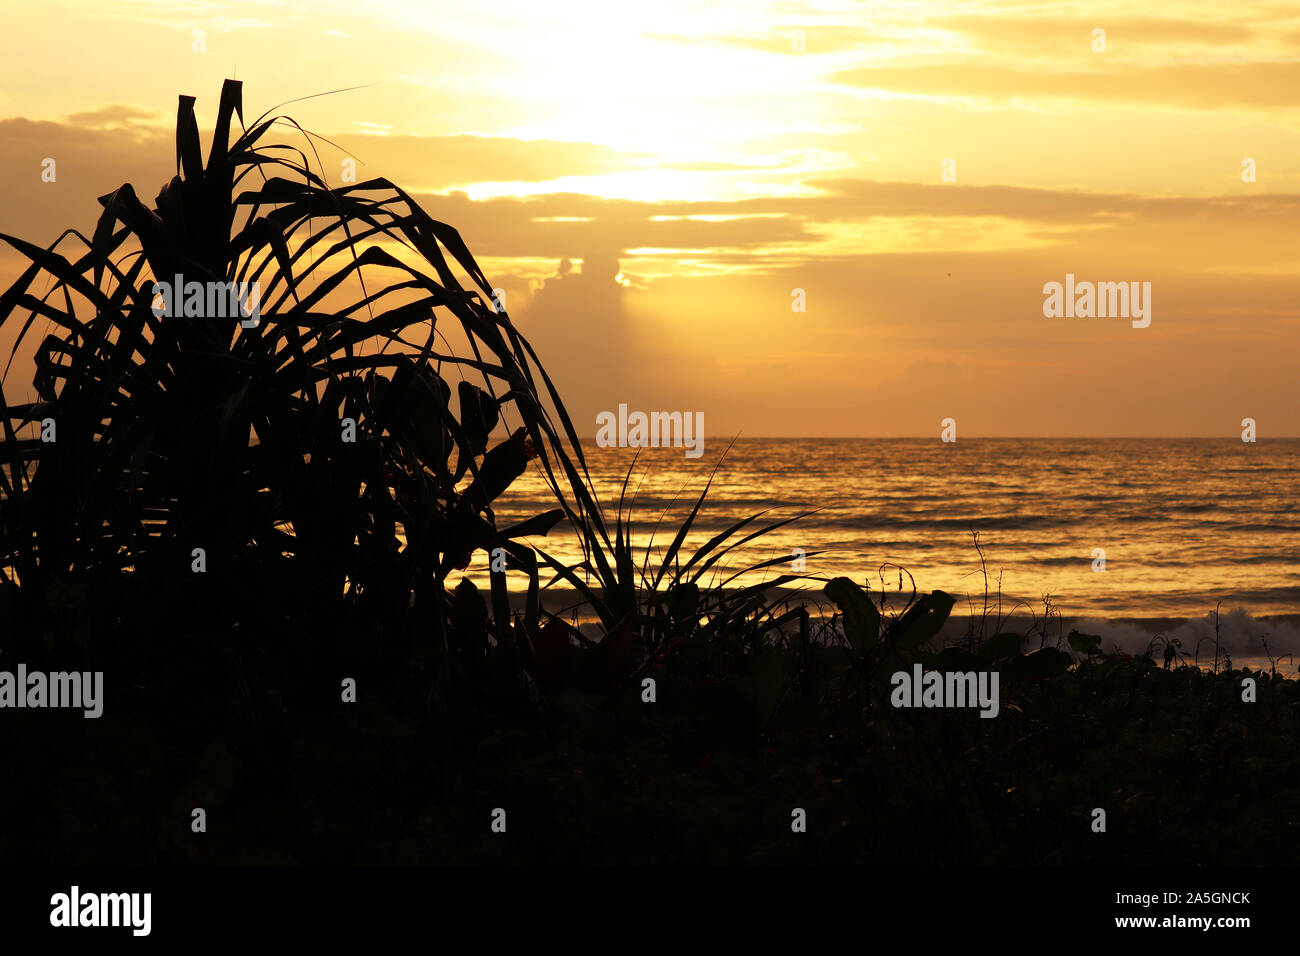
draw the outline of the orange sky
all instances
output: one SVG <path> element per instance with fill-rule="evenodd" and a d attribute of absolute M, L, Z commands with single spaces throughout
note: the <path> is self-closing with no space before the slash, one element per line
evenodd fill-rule
<path fill-rule="evenodd" d="M 316 3 L 6 2 L 0 62 L 0 230 L 47 244 L 68 226 L 90 234 L 102 194 L 129 180 L 148 198 L 173 171 L 176 94 L 193 94 L 207 136 L 223 77 L 243 79 L 247 117 L 295 97 L 353 85 L 365 88 L 293 104 L 283 110 L 343 149 L 320 148 L 326 178 L 338 184 L 344 158 L 407 187 L 432 214 L 458 227 L 556 379 L 576 420 L 594 434 L 594 414 L 619 407 L 703 411 L 709 435 L 937 436 L 942 418 L 956 418 L 960 436 L 1239 436 L 1241 418 L 1257 419 L 1260 438 L 1300 435 L 1300 6 L 1249 2 L 1037 3 L 554 2 Z M 1044 318 L 1044 285 L 1070 273 L 1080 280 L 1152 283 L 1152 325 L 1135 330 L 1126 319 Z M 0 249 L 0 281 L 11 282 L 20 260 Z M 43 158 L 57 159 L 57 182 L 40 181 Z M 794 289 L 805 291 L 806 312 L 791 311 Z M 1257 181 L 1242 181 L 1247 158 Z"/>

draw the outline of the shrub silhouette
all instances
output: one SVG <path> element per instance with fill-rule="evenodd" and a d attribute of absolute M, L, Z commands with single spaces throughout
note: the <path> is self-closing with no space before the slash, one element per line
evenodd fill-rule
<path fill-rule="evenodd" d="M 148 209 L 129 183 L 100 199 L 103 209 L 91 238 L 69 229 L 48 250 L 3 234 L 31 264 L 0 298 L 0 323 L 18 323 L 14 354 L 43 326 L 52 328 L 35 346 L 34 402 L 5 406 L 0 454 L 0 599 L 9 653 L 106 663 L 181 687 L 185 661 L 203 670 L 235 657 L 282 665 L 280 694 L 304 688 L 369 640 L 394 662 L 408 662 L 415 635 L 462 665 L 488 653 L 482 598 L 471 585 L 453 594 L 445 581 L 479 549 L 505 549 L 512 568 L 537 571 L 531 550 L 516 539 L 547 532 L 566 513 L 560 508 L 511 528 L 497 528 L 491 504 L 538 455 L 549 473 L 557 453 L 578 486 L 579 506 L 594 506 L 579 475 L 582 453 L 560 400 L 526 341 L 491 303 L 491 288 L 456 230 L 429 217 L 404 191 L 382 178 L 332 189 L 313 171 L 304 152 L 266 139 L 273 128 L 294 121 L 265 115 L 231 140 L 232 121 L 243 118 L 241 85 L 226 81 L 206 165 L 202 160 L 193 97 L 181 96 L 176 127 L 177 172 Z M 153 282 L 260 283 L 260 323 L 154 313 Z M 362 297 L 346 302 L 347 280 L 359 280 Z M 41 422 L 52 422 L 52 441 L 41 441 Z M 75 255 L 59 251 L 77 240 L 85 247 Z M 515 639 L 504 620 L 497 637 Z"/>

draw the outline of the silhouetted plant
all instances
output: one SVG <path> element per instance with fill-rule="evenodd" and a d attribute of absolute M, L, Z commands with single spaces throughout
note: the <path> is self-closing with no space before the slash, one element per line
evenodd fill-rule
<path fill-rule="evenodd" d="M 755 583 L 737 584 L 741 577 L 791 563 L 790 555 L 744 560 L 738 568 L 726 568 L 725 561 L 752 542 L 807 515 L 801 514 L 761 525 L 755 524 L 766 512 L 756 513 L 735 522 L 689 552 L 684 545 L 700 513 L 721 462 L 721 457 L 701 492 L 661 555 L 656 556 L 654 544 L 662 517 L 644 547 L 639 565 L 633 538 L 633 501 L 627 493 L 635 468 L 635 461 L 622 482 L 611 539 L 602 507 L 574 514 L 571 520 L 585 541 L 587 557 L 576 566 L 566 565 L 540 548 L 537 552 L 556 577 L 572 586 L 593 610 L 606 633 L 636 644 L 643 667 L 684 640 L 747 639 L 762 635 L 788 597 L 771 598 L 767 594 L 805 576 L 789 572 Z M 809 558 L 823 552 L 815 551 L 804 555 Z"/>
<path fill-rule="evenodd" d="M 47 250 L 12 235 L 0 236 L 31 263 L 0 299 L 0 324 L 20 322 L 10 362 L 41 324 L 50 329 L 35 347 L 35 402 L 5 407 L 0 452 L 0 570 L 14 636 L 46 630 L 48 596 L 64 594 L 61 614 L 77 622 L 46 634 L 53 641 L 111 630 L 118 615 L 242 634 L 288 628 L 322 637 L 362 623 L 365 632 L 419 632 L 437 643 L 485 648 L 484 635 L 453 635 L 454 602 L 444 583 L 478 549 L 502 549 L 516 570 L 536 564 L 517 538 L 544 533 L 565 515 L 559 508 L 507 529 L 496 528 L 491 505 L 534 457 L 563 457 L 572 426 L 529 345 L 491 302 L 489 283 L 454 228 L 429 217 L 403 190 L 381 178 L 331 189 L 297 148 L 265 141 L 273 126 L 298 124 L 265 114 L 232 139 L 231 121 L 243 118 L 241 85 L 225 82 L 207 164 L 202 161 L 193 97 L 181 96 L 176 131 L 177 173 L 148 209 L 128 183 L 100 199 L 103 210 L 91 238 L 69 229 Z M 260 283 L 260 324 L 154 314 L 153 281 L 208 284 Z M 33 426 L 53 421 L 55 441 L 42 441 Z M 350 279 L 360 282 L 361 296 L 344 302 Z M 85 248 L 75 256 L 59 251 L 75 239 Z M 508 438 L 489 447 L 492 432 L 512 428 Z M 459 355 L 449 345 L 449 332 L 465 346 Z M 201 548 L 205 572 L 191 572 Z M 377 269 L 389 280 L 372 286 Z"/>
<path fill-rule="evenodd" d="M 707 485 L 656 568 L 635 566 L 624 494 L 611 529 L 595 493 L 572 421 L 533 350 L 512 325 L 456 229 L 431 219 L 403 190 L 381 178 L 331 189 L 299 149 L 264 141 L 273 127 L 298 124 L 265 114 L 231 140 L 232 122 L 243 120 L 241 84 L 226 81 L 207 162 L 202 161 L 193 97 L 181 96 L 176 133 L 177 173 L 148 209 L 128 183 L 100 199 L 103 210 L 91 238 L 69 229 L 48 249 L 2 235 L 32 263 L 0 299 L 0 324 L 20 320 L 11 361 L 41 320 L 52 327 L 35 348 L 34 402 L 4 408 L 0 473 L 0 569 L 18 631 L 40 632 L 45 595 L 66 594 L 57 641 L 74 634 L 80 647 L 124 617 L 140 635 L 191 621 L 214 634 L 278 636 L 287 660 L 310 656 L 370 637 L 399 642 L 390 663 L 406 662 L 413 642 L 429 641 L 461 669 L 477 670 L 485 654 L 499 653 L 539 676 L 533 644 L 581 637 L 552 619 L 543 637 L 538 555 L 524 541 L 567 519 L 582 543 L 585 559 L 568 567 L 543 552 L 543 563 L 588 601 L 609 635 L 605 658 L 624 648 L 611 670 L 626 678 L 662 653 L 673 639 L 755 632 L 775 611 L 762 594 L 795 576 L 731 589 L 736 577 L 789 560 L 777 557 L 706 582 L 703 578 L 738 547 L 794 519 L 749 530 L 760 514 L 741 520 L 687 557 L 681 551 L 708 492 Z M 159 315 L 153 309 L 155 281 L 184 285 L 260 283 L 260 323 Z M 536 458 L 560 506 L 509 528 L 496 528 L 492 504 Z M 504 572 L 491 574 L 490 608 L 473 584 L 445 585 L 477 549 L 496 554 L 528 581 L 522 621 L 513 622 Z M 42 442 L 33 426 L 53 421 L 57 440 Z M 449 317 L 465 354 L 457 354 L 442 323 Z M 75 260 L 59 250 L 74 239 L 86 247 Z M 345 283 L 356 279 L 361 296 L 348 302 Z M 490 435 L 503 427 L 514 431 L 490 448 Z M 377 269 L 398 277 L 374 287 Z M 448 371 L 459 376 L 453 400 Z"/>

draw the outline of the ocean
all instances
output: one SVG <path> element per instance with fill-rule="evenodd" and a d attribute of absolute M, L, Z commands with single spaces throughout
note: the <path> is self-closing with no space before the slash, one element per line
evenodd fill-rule
<path fill-rule="evenodd" d="M 893 592 L 902 578 L 904 592 L 941 589 L 959 597 L 956 612 L 982 606 L 985 586 L 976 534 L 994 601 L 999 589 L 1004 612 L 1016 606 L 1042 614 L 1044 595 L 1065 619 L 1167 624 L 1204 618 L 1217 608 L 1240 624 L 1275 620 L 1286 645 L 1300 616 L 1300 438 L 1244 442 L 1233 439 L 964 439 L 951 443 L 927 439 L 748 439 L 707 441 L 703 457 L 690 460 L 679 447 L 635 450 L 583 445 L 597 491 L 612 520 L 622 480 L 636 461 L 630 489 L 637 543 L 661 554 L 716 466 L 712 487 L 687 546 L 696 545 L 741 518 L 763 510 L 771 520 L 815 512 L 755 542 L 745 555 L 755 561 L 803 550 L 805 572 L 822 580 L 841 575 Z M 554 506 L 539 468 L 520 479 L 497 504 L 498 527 Z M 579 560 L 577 540 L 560 529 L 535 542 L 563 560 Z M 739 578 L 733 586 L 773 577 L 781 568 Z"/>

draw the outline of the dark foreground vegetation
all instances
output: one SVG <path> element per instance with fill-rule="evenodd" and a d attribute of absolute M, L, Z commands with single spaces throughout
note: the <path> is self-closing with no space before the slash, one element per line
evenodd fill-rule
<path fill-rule="evenodd" d="M 511 324 L 459 236 L 383 179 L 330 189 L 299 150 L 259 142 L 283 121 L 262 118 L 230 139 L 242 106 L 238 83 L 226 84 L 206 165 L 190 98 L 180 100 L 176 175 L 148 209 L 128 185 L 107 196 L 92 236 L 66 235 L 49 251 L 5 235 L 33 264 L 0 299 L 0 322 L 35 352 L 34 401 L 4 407 L 0 457 L 0 669 L 104 671 L 104 716 L 85 720 L 78 711 L 0 709 L 0 862 L 119 863 L 1292 863 L 1300 846 L 1300 688 L 1259 673 L 1256 703 L 1242 702 L 1242 675 L 1105 655 L 1087 635 L 1024 653 L 1021 639 L 998 634 L 937 653 L 927 649 L 953 604 L 937 591 L 892 614 L 847 579 L 825 585 L 830 617 L 768 597 L 792 575 L 743 589 L 716 572 L 769 527 L 745 520 L 692 552 L 684 545 L 699 507 L 638 565 L 623 499 L 609 509 L 595 498 L 574 427 L 532 350 Z M 1000 714 L 981 720 L 977 710 L 895 710 L 889 675 L 918 663 L 943 670 L 998 670 Z M 151 280 L 174 275 L 211 283 L 257 278 L 263 287 L 261 324 L 157 317 L 151 310 Z M 554 511 L 498 529 L 492 503 L 528 467 L 543 469 L 557 497 Z M 605 634 L 595 643 L 543 609 L 538 593 L 555 580 L 577 589 Z M 536 543 L 562 521 L 580 535 L 588 558 L 566 567 Z M 459 577 L 475 553 L 498 553 L 507 565 L 483 591 Z M 391 277 L 349 304 L 325 303 L 364 269 Z M 375 243 L 382 237 L 412 253 L 402 260 Z M 1092 832 L 1093 808 L 1107 811 L 1106 833 Z M 794 809 L 806 811 L 807 833 L 791 832 Z M 194 808 L 206 811 L 206 832 L 191 829 Z M 491 830 L 494 809 L 505 810 L 506 833 Z M 512 612 L 509 590 L 527 595 Z"/>
<path fill-rule="evenodd" d="M 0 858 L 91 862 L 354 863 L 1099 863 L 1294 863 L 1300 814 L 1300 764 L 1295 745 L 1300 696 L 1296 682 L 1257 673 L 1258 702 L 1241 703 L 1241 672 L 1208 673 L 1187 666 L 1167 671 L 1146 657 L 1096 656 L 1071 669 L 1053 651 L 969 663 L 1001 670 L 1001 713 L 984 720 L 973 710 L 894 710 L 879 678 L 869 682 L 861 656 L 845 646 L 761 647 L 696 633 L 647 670 L 658 686 L 653 705 L 617 674 L 606 648 L 571 649 L 541 695 L 502 646 L 460 664 L 425 646 L 403 657 L 358 651 L 346 660 L 322 656 L 303 674 L 263 653 L 237 653 L 227 632 L 190 627 L 148 635 L 168 646 L 183 640 L 189 649 L 168 668 L 171 686 L 115 688 L 99 721 L 32 711 L 7 712 L 2 756 L 9 775 L 0 806 L 11 825 L 0 836 Z M 358 674 L 359 702 L 340 704 L 336 674 Z M 208 833 L 189 832 L 192 807 L 208 810 Z M 490 832 L 491 812 L 506 809 L 507 833 Z M 807 833 L 791 833 L 791 811 L 807 811 Z M 1107 833 L 1091 832 L 1095 807 L 1107 810 Z M 288 636 L 266 634 L 249 642 L 261 651 Z M 951 653 L 936 666 L 965 665 Z"/>

